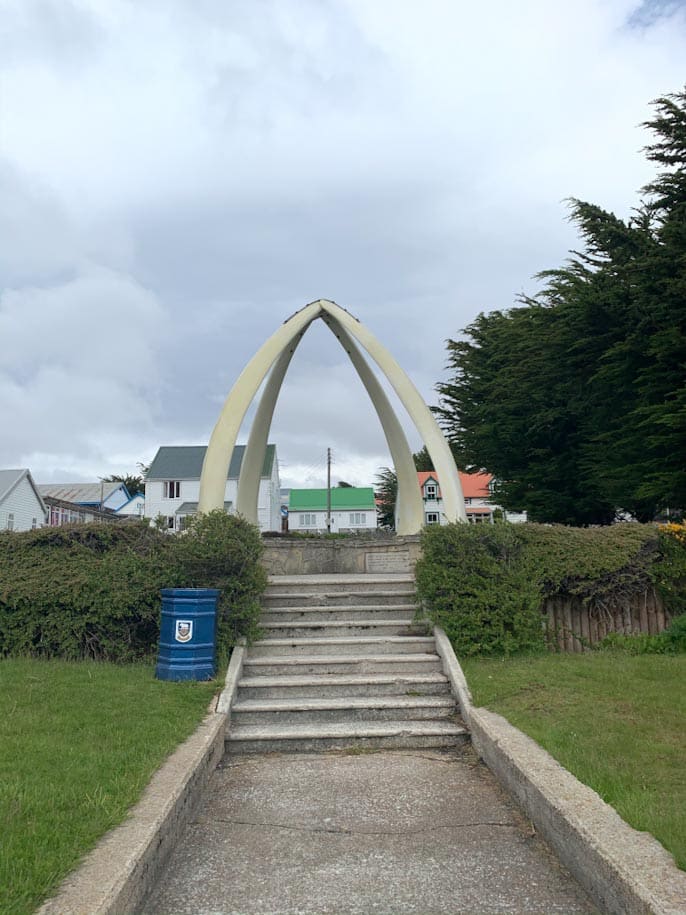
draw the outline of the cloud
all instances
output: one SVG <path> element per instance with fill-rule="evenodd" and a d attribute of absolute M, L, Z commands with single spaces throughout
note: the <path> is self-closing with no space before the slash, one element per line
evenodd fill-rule
<path fill-rule="evenodd" d="M 537 271 L 559 265 L 577 242 L 563 200 L 576 195 L 627 216 L 653 171 L 641 153 L 651 98 L 681 88 L 686 50 L 686 12 L 682 4 L 645 0 L 581 0 L 573 5 L 496 0 L 487 7 L 433 0 L 420 4 L 357 0 L 196 0 L 8 0 L 4 54 L 0 229 L 6 242 L 0 254 L 0 405 L 13 420 L 0 448 L 0 465 L 37 460 L 47 474 L 58 466 L 94 476 L 114 468 L 111 462 L 144 459 L 157 444 L 206 441 L 230 386 L 253 353 L 289 314 L 315 298 L 330 297 L 359 316 L 397 358 L 429 401 L 444 372 L 446 337 L 454 337 L 482 310 L 511 307 L 520 292 L 533 293 Z M 330 334 L 312 328 L 294 362 L 276 413 L 273 433 L 284 467 L 307 469 L 330 444 L 352 473 L 385 456 L 385 444 L 364 394 Z"/>
<path fill-rule="evenodd" d="M 122 442 L 129 441 L 129 461 L 145 441 L 145 431 L 160 408 L 160 375 L 156 341 L 167 332 L 164 310 L 154 295 L 128 277 L 95 265 L 84 265 L 73 279 L 47 287 L 27 287 L 5 291 L 0 298 L 0 408 L 4 426 L 0 449 L 0 465 L 29 464 L 28 457 L 43 453 L 58 454 L 61 465 L 100 462 L 103 467 L 112 467 L 113 455 L 122 451 Z M 34 474 L 40 479 L 51 467 L 33 463 Z"/>

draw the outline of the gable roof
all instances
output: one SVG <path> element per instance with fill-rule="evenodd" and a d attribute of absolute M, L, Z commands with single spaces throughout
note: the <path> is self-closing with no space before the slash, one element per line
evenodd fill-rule
<path fill-rule="evenodd" d="M 0 503 L 17 487 L 24 477 L 26 477 L 36 496 L 44 513 L 46 513 L 47 509 L 40 492 L 27 468 L 13 469 L 0 470 Z"/>
<path fill-rule="evenodd" d="M 493 478 L 492 474 L 484 473 L 467 473 L 459 470 L 459 476 L 464 498 L 489 498 L 490 494 L 489 485 Z M 420 487 L 423 488 L 426 482 L 431 479 L 439 483 L 438 476 L 435 471 L 418 471 L 417 474 Z"/>
<path fill-rule="evenodd" d="M 337 487 L 331 489 L 331 510 L 354 510 L 375 511 L 375 501 L 373 487 Z M 291 489 L 290 493 L 289 512 L 302 511 L 327 511 L 327 488 L 321 489 Z"/>
<path fill-rule="evenodd" d="M 98 505 L 106 500 L 115 492 L 122 488 L 128 500 L 130 497 L 124 483 L 120 481 L 113 481 L 107 482 L 103 481 L 95 483 L 81 483 L 39 484 L 38 489 L 42 495 L 81 505 Z"/>
<path fill-rule="evenodd" d="M 483 498 L 488 499 L 491 494 L 489 489 L 489 485 L 493 478 L 493 474 L 483 473 L 465 473 L 461 471 L 459 472 L 464 498 Z"/>
<path fill-rule="evenodd" d="M 206 444 L 197 446 L 161 446 L 154 458 L 145 477 L 146 481 L 175 480 L 200 480 L 202 468 L 207 448 Z M 246 445 L 236 445 L 229 464 L 227 479 L 238 479 Z M 275 444 L 268 444 L 266 450 L 261 477 L 270 479 L 275 462 L 276 448 Z"/>

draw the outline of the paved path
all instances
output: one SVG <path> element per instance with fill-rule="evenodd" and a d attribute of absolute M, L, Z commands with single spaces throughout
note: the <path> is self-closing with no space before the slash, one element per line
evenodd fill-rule
<path fill-rule="evenodd" d="M 141 910 L 148 915 L 219 915 L 302 915 L 336 913 L 343 915 L 436 915 L 504 913 L 586 913 L 596 911 L 578 885 L 567 874 L 469 747 L 458 750 L 417 750 L 348 754 L 226 756 L 212 779 L 203 804 L 153 893 Z"/>

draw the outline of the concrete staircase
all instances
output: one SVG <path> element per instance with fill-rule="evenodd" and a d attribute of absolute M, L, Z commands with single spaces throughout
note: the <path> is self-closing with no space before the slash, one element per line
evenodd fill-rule
<path fill-rule="evenodd" d="M 265 637 L 251 645 L 244 661 L 225 746 L 230 753 L 317 751 L 360 748 L 417 748 L 453 746 L 467 739 L 432 639 L 425 624 L 414 622 L 416 603 L 413 577 L 409 575 L 324 575 L 272 577 L 264 597 L 261 625 Z"/>

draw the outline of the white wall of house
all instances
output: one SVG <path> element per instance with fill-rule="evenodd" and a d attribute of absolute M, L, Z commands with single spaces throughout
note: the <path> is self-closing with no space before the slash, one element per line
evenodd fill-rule
<path fill-rule="evenodd" d="M 363 531 L 374 530 L 377 526 L 377 515 L 375 509 L 358 511 L 344 510 L 331 512 L 331 533 L 343 531 Z M 291 510 L 288 517 L 289 531 L 320 532 L 327 532 L 326 511 L 295 511 Z"/>
<path fill-rule="evenodd" d="M 493 513 L 497 510 L 502 511 L 504 520 L 513 523 L 522 523 L 527 521 L 526 512 L 506 512 L 484 495 L 476 497 L 464 497 L 467 518 L 470 523 L 493 523 Z M 424 504 L 424 512 L 425 524 L 447 524 L 443 509 L 443 501 L 440 495 L 440 488 L 429 479 L 422 488 L 422 493 Z"/>
<path fill-rule="evenodd" d="M 145 485 L 145 517 L 155 520 L 160 515 L 167 519 L 167 528 L 177 530 L 181 528 L 180 517 L 175 513 L 186 502 L 199 502 L 200 480 L 171 480 L 169 481 L 148 481 Z M 269 480 L 264 478 L 260 480 L 258 496 L 258 522 L 261 531 L 271 530 L 279 531 L 281 527 L 280 504 L 280 489 L 276 466 Z M 234 479 L 227 479 L 225 489 L 225 502 L 230 502 L 233 507 L 236 503 L 238 481 Z"/>
<path fill-rule="evenodd" d="M 4 498 L 0 504 L 0 530 L 6 530 L 22 531 L 43 526 L 46 520 L 43 508 L 28 478 L 24 476 L 19 482 Z"/>
<path fill-rule="evenodd" d="M 134 517 L 144 517 L 145 502 L 145 498 L 142 493 L 138 493 L 125 503 L 117 510 L 117 514 L 121 516 Z"/>

